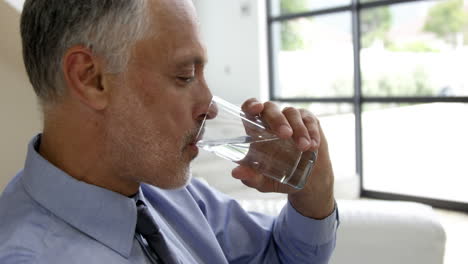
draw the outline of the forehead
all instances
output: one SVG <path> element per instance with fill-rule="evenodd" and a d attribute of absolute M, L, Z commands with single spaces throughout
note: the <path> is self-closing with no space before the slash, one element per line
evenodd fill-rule
<path fill-rule="evenodd" d="M 159 61 L 166 57 L 178 64 L 191 63 L 204 63 L 206 60 L 206 55 L 205 48 L 201 41 L 198 27 L 198 23 L 194 7 L 190 0 L 154 0 L 150 2 L 150 14 L 151 26 L 153 30 L 151 36 L 142 42 L 137 49 L 141 51 L 141 55 L 148 59 L 152 56 L 156 56 Z"/>
<path fill-rule="evenodd" d="M 198 27 L 196 11 L 191 0 L 151 0 L 149 3 L 149 11 L 151 26 L 156 30 L 155 34 L 168 33 L 174 33 L 175 31 L 186 30 L 193 30 L 198 31 Z"/>

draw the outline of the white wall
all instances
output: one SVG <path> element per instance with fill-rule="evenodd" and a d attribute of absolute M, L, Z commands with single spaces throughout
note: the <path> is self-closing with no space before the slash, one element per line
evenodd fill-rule
<path fill-rule="evenodd" d="M 263 101 L 268 99 L 267 64 L 266 19 L 265 0 L 194 0 L 198 13 L 202 36 L 207 48 L 209 62 L 205 70 L 207 81 L 214 94 L 234 103 L 241 105 L 247 98 L 256 97 Z M 241 183 L 230 176 L 235 164 L 216 157 L 212 154 L 202 151 L 199 156 L 192 164 L 192 176 L 203 178 L 219 190 L 237 198 L 256 198 L 259 194 L 255 190 L 247 188 Z M 272 194 L 267 197 L 276 197 L 278 194 Z"/>
<path fill-rule="evenodd" d="M 20 11 L 20 9 L 21 11 L 24 3 L 24 0 L 3 0 L 5 1 L 15 8 L 15 9 Z"/>
<path fill-rule="evenodd" d="M 20 36 L 19 33 L 19 14 L 17 10 L 0 0 L 0 35 L 2 39 L 0 42 L 0 131 L 0 193 L 6 184 L 23 166 L 28 142 L 33 135 L 39 131 L 41 122 L 35 95 L 30 85 L 26 75 L 22 61 Z"/>
<path fill-rule="evenodd" d="M 254 97 L 267 100 L 267 61 L 265 0 L 194 0 L 199 16 L 202 37 L 207 47 L 209 62 L 206 69 L 207 80 L 213 93 L 236 104 L 240 104 L 249 98 Z"/>

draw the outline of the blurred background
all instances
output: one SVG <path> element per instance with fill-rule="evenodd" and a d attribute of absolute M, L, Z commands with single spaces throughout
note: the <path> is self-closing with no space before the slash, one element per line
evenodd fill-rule
<path fill-rule="evenodd" d="M 360 181 L 360 193 L 367 197 L 405 199 L 424 202 L 446 208 L 463 210 L 468 208 L 468 168 L 465 151 L 468 147 L 468 28 L 468 1 L 458 0 L 434 1 L 378 1 L 322 0 L 221 1 L 197 0 L 203 35 L 208 48 L 209 62 L 207 71 L 208 81 L 214 93 L 239 105 L 245 98 L 255 97 L 277 101 L 284 105 L 307 108 L 320 117 L 330 144 L 335 171 L 338 177 L 356 176 Z"/>
<path fill-rule="evenodd" d="M 463 248 L 468 234 L 468 165 L 466 152 L 468 143 L 468 1 L 458 0 L 433 1 L 383 0 L 271 0 L 267 1 L 241 0 L 230 1 L 208 0 L 194 0 L 199 13 L 203 37 L 208 48 L 209 60 L 206 73 L 209 84 L 214 93 L 239 105 L 246 98 L 254 97 L 308 109 L 319 116 L 329 142 L 336 180 L 335 192 L 338 198 L 380 199 L 418 202 L 434 206 L 447 233 L 447 245 L 445 259 L 446 264 L 466 263 L 468 256 Z M 194 175 L 205 178 L 213 185 L 239 199 L 262 196 L 254 191 L 249 193 L 242 185 L 226 176 L 234 166 L 203 153 L 194 166 Z"/>
<path fill-rule="evenodd" d="M 466 214 L 468 210 L 468 153 L 468 8 L 468 1 L 460 0 L 428 1 L 414 0 L 193 0 L 198 11 L 202 34 L 208 50 L 209 62 L 206 71 L 207 80 L 213 93 L 236 104 L 240 104 L 247 98 L 256 97 L 262 100 L 274 100 L 284 106 L 290 105 L 309 109 L 319 117 L 328 139 L 337 182 L 336 191 L 339 198 L 402 200 L 420 202 L 439 208 L 442 223 L 448 234 L 446 264 L 465 263 L 468 258 L 462 247 L 468 236 L 468 218 Z M 2 129 L 0 140 L 0 192 L 23 165 L 27 143 L 41 128 L 41 118 L 35 97 L 24 70 L 19 33 L 19 18 L 23 0 L 0 0 L 0 78 L 2 85 L 0 92 L 0 117 Z M 261 194 L 250 191 L 229 176 L 232 164 L 202 153 L 193 166 L 193 176 L 205 178 L 210 184 L 235 197 L 256 197 Z"/>
<path fill-rule="evenodd" d="M 361 191 L 365 196 L 403 198 L 428 198 L 426 202 L 452 208 L 457 206 L 466 208 L 468 204 L 468 167 L 464 153 L 467 148 L 468 114 L 468 1 L 459 0 L 433 1 L 362 1 L 360 6 L 350 6 L 350 0 L 320 1 L 298 0 L 270 1 L 269 33 L 271 78 L 270 95 L 273 99 L 310 109 L 323 117 L 323 122 L 332 143 L 334 163 L 338 174 L 357 172 L 362 181 Z"/>

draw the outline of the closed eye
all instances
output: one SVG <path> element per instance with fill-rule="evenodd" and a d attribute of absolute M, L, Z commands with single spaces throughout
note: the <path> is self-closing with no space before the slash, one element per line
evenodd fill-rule
<path fill-rule="evenodd" d="M 187 83 L 188 83 L 192 82 L 195 78 L 195 76 L 178 76 L 177 79 L 182 82 Z"/>

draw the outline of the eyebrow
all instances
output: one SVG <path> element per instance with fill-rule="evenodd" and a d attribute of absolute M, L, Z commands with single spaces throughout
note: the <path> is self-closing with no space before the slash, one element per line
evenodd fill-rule
<path fill-rule="evenodd" d="M 177 67 L 180 68 L 193 65 L 206 65 L 207 63 L 207 59 L 201 56 L 188 56 L 179 60 L 176 64 Z"/>

